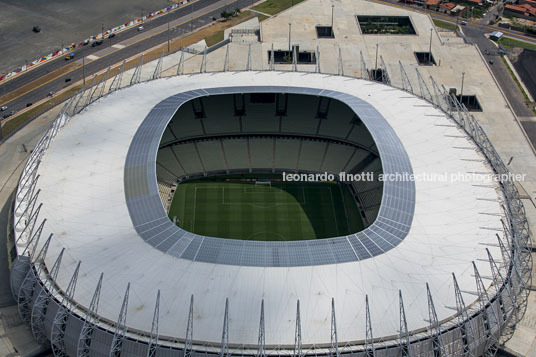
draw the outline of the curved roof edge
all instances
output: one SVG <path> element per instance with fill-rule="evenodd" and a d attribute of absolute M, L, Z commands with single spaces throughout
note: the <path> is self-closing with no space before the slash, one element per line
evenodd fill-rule
<path fill-rule="evenodd" d="M 156 156 L 162 134 L 172 117 L 181 105 L 194 98 L 212 95 L 260 92 L 275 92 L 329 97 L 343 102 L 359 116 L 373 137 L 381 157 L 384 175 L 395 174 L 409 175 L 413 173 L 408 155 L 402 143 L 390 125 L 374 107 L 362 99 L 342 92 L 302 87 L 274 86 L 242 86 L 213 88 L 183 92 L 169 97 L 157 104 L 148 114 L 138 129 L 130 145 L 125 164 L 124 180 L 126 201 L 131 219 L 138 234 L 148 243 L 161 251 L 176 257 L 201 262 L 245 266 L 282 267 L 333 264 L 363 260 L 382 254 L 397 246 L 407 235 L 411 226 L 415 204 L 415 185 L 413 181 L 385 181 L 380 209 L 376 221 L 364 230 L 351 235 L 307 241 L 266 242 L 237 240 L 196 235 L 177 226 L 170 221 L 162 205 L 158 192 L 156 176 Z"/>

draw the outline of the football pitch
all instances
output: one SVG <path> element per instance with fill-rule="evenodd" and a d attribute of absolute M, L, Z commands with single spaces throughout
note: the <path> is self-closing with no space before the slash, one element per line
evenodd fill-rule
<path fill-rule="evenodd" d="M 354 233 L 363 229 L 363 224 L 357 207 L 349 189 L 344 184 L 330 183 L 279 182 L 272 181 L 271 186 L 257 185 L 253 182 L 214 180 L 201 179 L 183 182 L 178 186 L 169 210 L 169 217 L 185 230 L 201 235 L 232 239 L 283 241 L 326 238 Z"/>

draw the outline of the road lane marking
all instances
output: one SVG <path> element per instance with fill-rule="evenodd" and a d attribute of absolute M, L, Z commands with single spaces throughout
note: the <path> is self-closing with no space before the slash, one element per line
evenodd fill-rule
<path fill-rule="evenodd" d="M 58 76 L 47 81 L 42 84 L 37 86 L 32 89 L 10 99 L 5 103 L 9 103 L 27 94 L 32 92 L 53 81 L 56 80 L 64 75 L 68 74 L 79 68 L 79 66 L 68 71 L 62 73 L 62 75 Z M 212 9 L 202 13 L 195 17 L 184 21 L 172 27 L 174 28 L 183 25 L 199 18 L 213 11 L 224 8 L 228 4 L 225 4 L 215 9 Z M 140 42 L 145 40 L 150 39 L 168 30 L 166 27 L 165 29 L 150 36 L 141 38 L 125 47 L 129 47 L 134 45 Z M 118 49 L 116 50 L 104 55 L 99 58 L 103 58 L 116 52 L 120 50 Z M 156 45 L 156 46 L 166 43 L 162 42 Z M 196 32 L 190 32 L 188 36 Z M 136 55 L 132 56 L 135 57 Z M 26 85 L 31 83 L 31 82 Z"/>

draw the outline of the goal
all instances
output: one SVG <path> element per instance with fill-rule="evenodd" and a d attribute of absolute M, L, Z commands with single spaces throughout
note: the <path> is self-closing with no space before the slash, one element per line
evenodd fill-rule
<path fill-rule="evenodd" d="M 271 187 L 271 181 L 267 180 L 258 180 L 256 181 L 255 182 L 255 186 L 258 186 Z"/>

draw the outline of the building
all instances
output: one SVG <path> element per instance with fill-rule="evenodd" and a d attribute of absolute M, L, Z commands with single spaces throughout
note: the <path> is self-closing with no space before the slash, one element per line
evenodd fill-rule
<path fill-rule="evenodd" d="M 536 7 L 531 4 L 527 2 L 527 3 L 515 5 L 509 4 L 505 4 L 504 14 L 509 15 L 516 17 L 532 20 L 536 19 Z"/>
<path fill-rule="evenodd" d="M 177 54 L 156 58 L 83 92 L 72 98 L 36 147 L 21 176 L 14 209 L 14 231 L 18 257 L 12 272 L 12 288 L 22 314 L 39 341 L 51 344 L 55 355 L 101 354 L 181 356 L 186 355 L 332 355 L 341 354 L 391 356 L 407 353 L 429 355 L 437 351 L 445 355 L 494 353 L 502 332 L 515 324 L 526 300 L 524 287 L 531 275 L 525 250 L 528 227 L 516 187 L 510 182 L 481 185 L 473 176 L 441 181 L 441 173 L 451 178 L 464 173 L 509 174 L 478 120 L 497 102 L 498 112 L 505 109 L 484 71 L 477 86 L 466 85 L 464 94 L 481 97 L 484 113 L 469 113 L 445 90 L 456 85 L 448 62 L 453 58 L 467 58 L 467 69 L 478 73 L 477 54 L 460 39 L 429 43 L 431 23 L 427 16 L 353 1 L 343 2 L 334 38 L 317 46 L 315 25 L 330 17 L 320 2 L 310 1 L 263 24 L 263 42 L 245 45 L 240 41 L 200 55 Z M 241 241 L 196 235 L 174 225 L 165 214 L 156 182 L 222 170 L 278 170 L 280 162 L 299 162 L 295 167 L 310 172 L 320 156 L 330 157 L 332 162 L 355 160 L 356 166 L 379 165 L 385 174 L 412 173 L 422 180 L 385 181 L 379 198 L 377 186 L 358 188 L 371 202 L 369 227 L 354 234 L 313 241 L 293 242 Z M 360 16 L 407 16 L 396 26 L 414 28 L 414 33 L 388 35 L 366 34 L 354 27 L 351 33 L 342 32 Z M 266 118 L 241 104 L 242 95 L 253 93 L 308 96 L 315 99 L 308 103 L 289 102 L 288 111 L 274 105 Z M 302 63 L 294 52 L 291 63 L 275 63 L 275 52 L 287 45 L 284 24 L 291 15 L 298 25 L 293 35 L 294 50 L 315 53 Z M 420 66 L 414 51 L 425 52 L 431 44 L 433 56 L 443 60 L 443 66 Z M 167 124 L 181 106 L 192 108 L 191 118 L 177 123 L 175 140 Z M 352 112 L 332 117 L 321 97 L 345 103 Z M 181 141 L 187 147 L 157 158 L 162 141 Z M 372 68 L 374 56 L 366 52 L 367 40 L 379 47 L 378 67 Z M 218 98 L 228 95 L 221 106 L 204 106 L 203 97 Z M 439 174 L 435 179 L 425 179 L 425 173 Z"/>
<path fill-rule="evenodd" d="M 444 3 L 440 5 L 440 11 L 446 13 L 450 15 L 457 16 L 461 15 L 466 9 L 466 7 L 455 3 L 449 2 L 448 3 Z"/>
<path fill-rule="evenodd" d="M 427 8 L 431 10 L 438 11 L 440 6 L 441 0 L 427 0 L 425 4 Z"/>
<path fill-rule="evenodd" d="M 494 41 L 498 41 L 499 40 L 503 37 L 504 34 L 501 32 L 497 31 L 493 31 L 490 35 L 490 39 Z"/>

